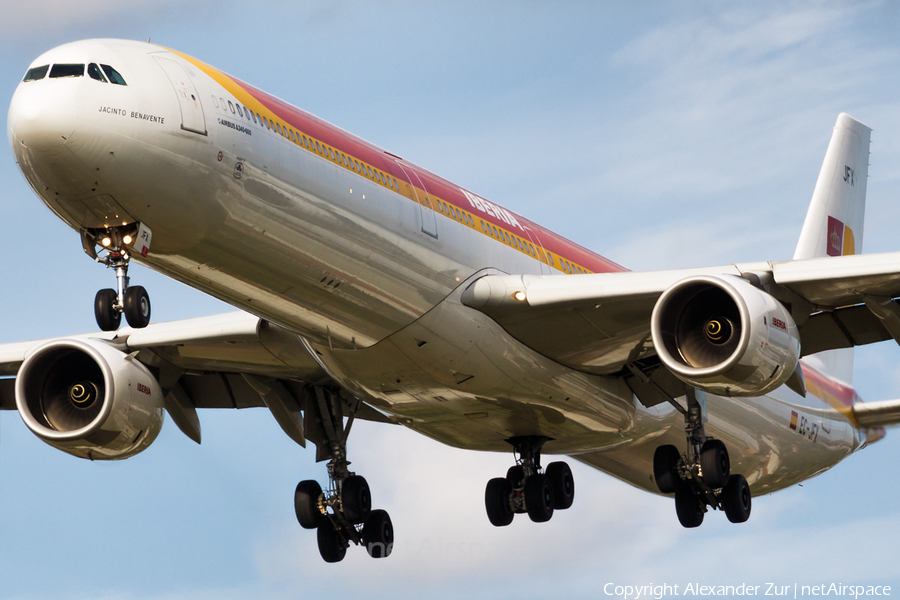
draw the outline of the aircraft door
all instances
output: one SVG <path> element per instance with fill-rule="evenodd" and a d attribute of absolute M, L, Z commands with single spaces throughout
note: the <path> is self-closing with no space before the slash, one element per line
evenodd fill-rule
<path fill-rule="evenodd" d="M 207 134 L 204 115 L 198 92 L 182 66 L 176 61 L 158 56 L 154 56 L 157 62 L 165 72 L 173 87 L 179 102 L 182 116 L 182 129 L 203 135 Z"/>
<path fill-rule="evenodd" d="M 430 196 L 422 180 L 414 170 L 410 169 L 405 169 L 398 160 L 397 165 L 399 166 L 411 188 L 414 198 L 419 205 L 420 213 L 422 221 L 421 226 L 421 231 L 431 237 L 438 238 L 436 226 L 436 219 L 434 207 L 434 202 Z"/>

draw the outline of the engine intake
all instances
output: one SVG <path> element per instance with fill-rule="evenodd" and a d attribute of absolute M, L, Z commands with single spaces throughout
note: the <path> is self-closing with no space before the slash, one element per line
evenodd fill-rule
<path fill-rule="evenodd" d="M 142 451 L 155 439 L 161 428 L 164 416 L 162 395 L 158 383 L 145 366 L 102 341 L 74 339 L 61 339 L 43 345 L 28 356 L 20 368 L 16 380 L 16 402 L 19 413 L 28 428 L 46 443 L 73 455 L 94 460 L 109 460 L 126 458 Z"/>
<path fill-rule="evenodd" d="M 796 368 L 800 354 L 799 332 L 788 310 L 773 297 L 739 277 L 731 275 L 691 277 L 676 283 L 662 294 L 656 304 L 651 319 L 651 334 L 659 359 L 678 377 L 687 383 L 710 393 L 727 396 L 757 396 L 770 392 L 786 382 Z"/>

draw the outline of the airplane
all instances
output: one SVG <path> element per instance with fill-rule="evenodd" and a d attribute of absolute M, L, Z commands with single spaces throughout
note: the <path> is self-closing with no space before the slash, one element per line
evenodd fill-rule
<path fill-rule="evenodd" d="M 871 129 L 848 115 L 839 114 L 792 260 L 635 273 L 515 213 L 186 54 L 147 42 L 103 39 L 64 43 L 31 62 L 10 103 L 7 134 L 20 170 L 43 204 L 80 234 L 83 252 L 115 273 L 116 286 L 97 291 L 93 307 L 100 332 L 0 345 L 0 409 L 17 411 L 30 432 L 54 448 L 87 460 L 120 460 L 146 450 L 160 433 L 165 413 L 190 440 L 202 441 L 198 409 L 265 407 L 293 442 L 315 445 L 315 461 L 327 461 L 328 482 L 301 481 L 294 492 L 294 512 L 301 527 L 314 531 L 324 561 L 340 562 L 351 545 L 363 546 L 374 559 L 390 556 L 394 541 L 392 518 L 374 505 L 367 479 L 350 470 L 346 442 L 355 419 L 402 425 L 452 447 L 515 454 L 508 472 L 487 482 L 484 495 L 486 516 L 495 527 L 508 526 L 519 513 L 540 524 L 573 505 L 576 485 L 566 460 L 542 463 L 544 455 L 566 455 L 648 492 L 673 497 L 677 519 L 686 528 L 698 527 L 710 510 L 721 510 L 733 524 L 749 520 L 753 497 L 778 491 L 817 475 L 885 435 L 885 427 L 900 422 L 900 400 L 862 403 L 851 384 L 853 346 L 900 338 L 900 253 L 861 254 Z M 235 306 L 235 313 L 152 324 L 150 294 L 127 276 L 132 260 Z"/>

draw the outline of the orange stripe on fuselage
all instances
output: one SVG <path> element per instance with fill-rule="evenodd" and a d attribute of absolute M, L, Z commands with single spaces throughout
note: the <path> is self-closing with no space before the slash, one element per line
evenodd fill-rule
<path fill-rule="evenodd" d="M 284 125 L 312 140 L 341 153 L 365 166 L 390 176 L 399 188 L 383 184 L 379 177 L 366 177 L 371 181 L 399 193 L 410 200 L 427 206 L 426 196 L 438 202 L 432 207 L 435 213 L 450 218 L 507 246 L 564 272 L 621 272 L 625 268 L 562 237 L 508 210 L 521 227 L 517 227 L 492 214 L 476 212 L 458 186 L 406 161 L 401 161 L 404 169 L 413 171 L 428 189 L 424 190 L 417 186 L 410 190 L 410 183 L 393 158 L 388 158 L 385 151 L 314 116 L 185 54 L 170 50 L 207 74 L 246 107 L 270 121 Z M 309 152 L 315 150 L 292 140 L 287 132 L 282 136 Z M 462 219 L 456 219 L 456 211 L 443 210 L 442 203 L 453 207 L 461 213 Z M 344 168 L 349 168 L 338 158 L 334 163 Z M 319 155 L 330 158 L 325 150 Z M 506 233 L 494 236 L 493 231 Z M 367 176 L 352 169 L 355 174 Z M 278 134 L 273 126 L 272 132 Z"/>

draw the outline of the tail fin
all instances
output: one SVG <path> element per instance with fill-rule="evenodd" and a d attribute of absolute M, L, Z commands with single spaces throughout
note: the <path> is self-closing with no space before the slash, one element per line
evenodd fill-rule
<path fill-rule="evenodd" d="M 871 129 L 842 112 L 838 117 L 813 194 L 812 199 L 794 256 L 794 260 L 831 256 L 858 254 L 862 252 L 862 246 L 869 150 Z"/>
<path fill-rule="evenodd" d="M 842 112 L 838 117 L 813 194 L 812 198 L 794 256 L 794 260 L 834 256 L 860 254 L 862 249 L 865 202 L 871 129 Z M 824 352 L 805 359 L 830 376 L 848 383 L 852 381 L 853 361 L 853 349 Z"/>

